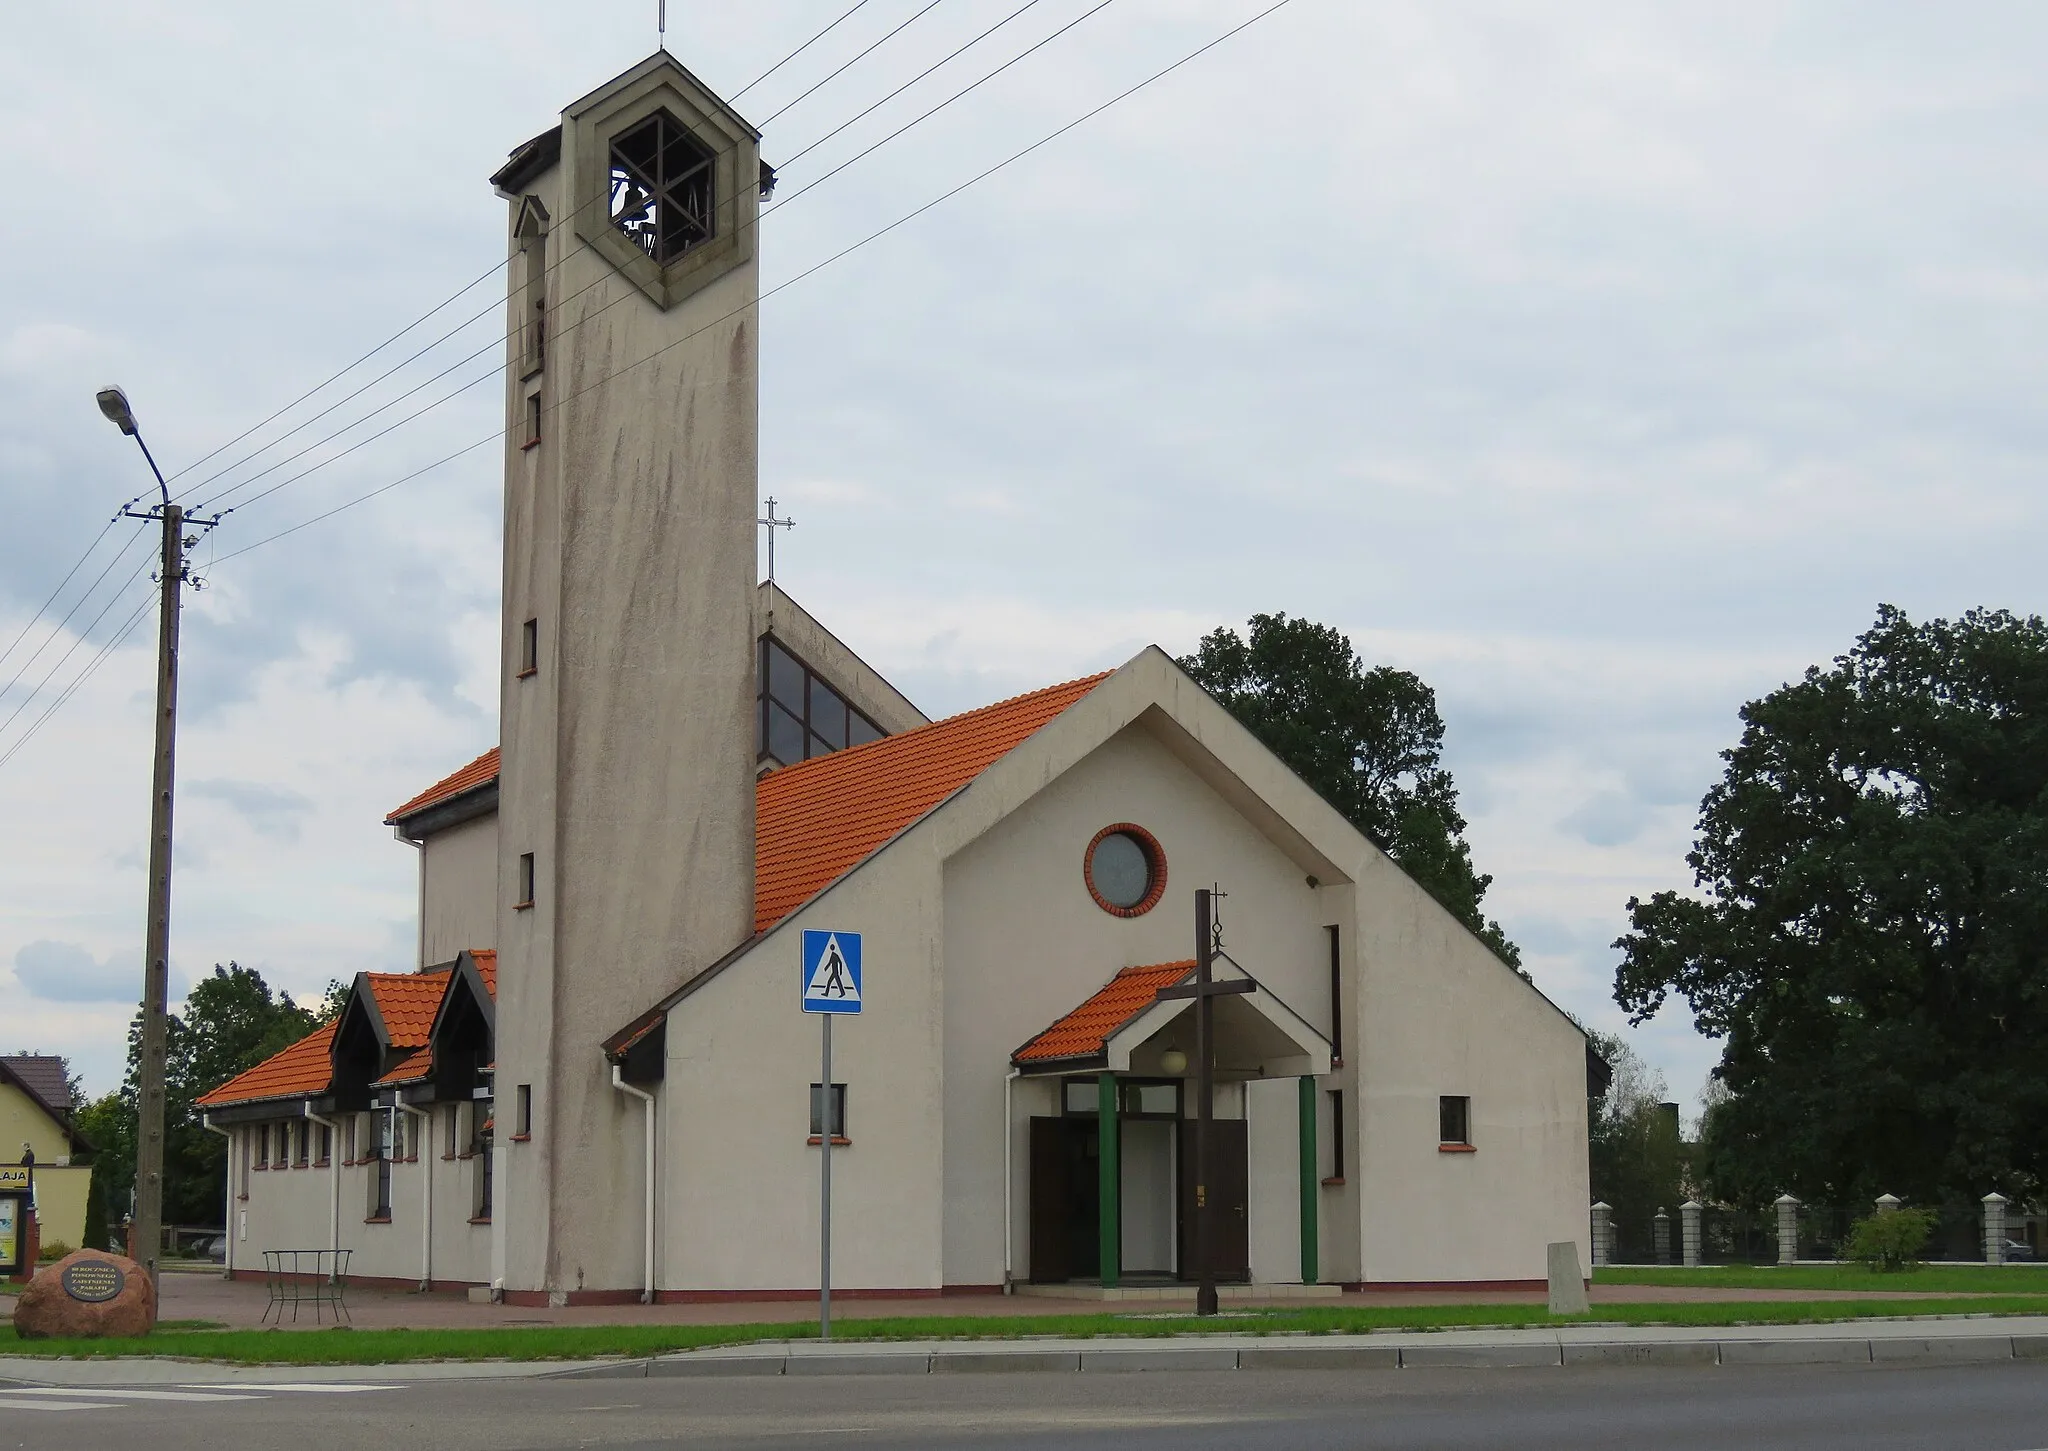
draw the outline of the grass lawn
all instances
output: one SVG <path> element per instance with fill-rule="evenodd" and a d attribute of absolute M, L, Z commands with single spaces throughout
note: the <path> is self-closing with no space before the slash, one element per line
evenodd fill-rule
<path fill-rule="evenodd" d="M 1855 1264 L 1835 1265 L 1759 1266 L 1747 1265 L 1704 1266 L 1699 1268 L 1622 1266 L 1597 1268 L 1593 1275 L 1595 1285 L 1690 1286 L 1722 1288 L 1860 1291 L 1952 1294 L 2048 1295 L 2048 1265 L 1926 1264 L 1914 1269 L 1890 1273 L 1873 1272 Z"/>
<path fill-rule="evenodd" d="M 1589 1322 L 1705 1326 L 1843 1321 L 1888 1315 L 1982 1313 L 1986 1300 L 1967 1300 L 1608 1305 L 1578 1319 L 1550 1317 L 1542 1306 L 1316 1307 L 1254 1312 L 1201 1321 L 1194 1317 L 1098 1313 L 1067 1316 L 898 1318 L 835 1321 L 835 1340 L 1002 1339 L 1200 1334 L 1358 1333 L 1379 1329 L 1438 1329 L 1477 1326 L 1542 1326 Z M 568 1360 L 607 1356 L 642 1356 L 710 1346 L 813 1337 L 814 1323 L 789 1322 L 751 1325 L 583 1326 L 426 1330 L 212 1330 L 164 1328 L 148 1340 L 19 1341 L 10 1327 L 0 1327 L 0 1355 L 81 1357 L 168 1356 L 248 1364 L 369 1365 L 428 1360 Z M 1998 1313 L 2048 1314 L 2048 1295 L 2003 1297 L 1995 1302 Z"/>

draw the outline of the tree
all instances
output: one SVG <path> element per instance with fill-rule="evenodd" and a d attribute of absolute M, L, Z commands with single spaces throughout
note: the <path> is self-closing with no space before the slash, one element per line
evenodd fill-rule
<path fill-rule="evenodd" d="M 1667 1084 L 1661 1072 L 1648 1066 L 1620 1034 L 1589 1030 L 1589 1045 L 1609 1066 L 1612 1076 L 1607 1090 L 1589 1105 L 1589 1172 L 1592 1199 L 1611 1205 L 1620 1259 L 1647 1260 L 1654 1251 L 1654 1216 L 1661 1208 L 1677 1226 L 1679 1206 L 1686 1198 L 1683 1153 L 1674 1105 L 1666 1102 Z"/>
<path fill-rule="evenodd" d="M 163 1212 L 166 1223 L 225 1223 L 225 1140 L 205 1128 L 195 1101 L 217 1086 L 301 1038 L 318 1024 L 313 1013 L 298 1005 L 288 993 L 273 993 L 259 972 L 231 962 L 195 984 L 185 999 L 184 1012 L 168 1017 Z M 133 1189 L 140 1062 L 140 1014 L 130 1027 L 128 1072 L 120 1091 L 89 1106 L 80 1116 L 81 1127 L 106 1162 L 104 1190 L 111 1213 L 125 1215 Z"/>
<path fill-rule="evenodd" d="M 80 1132 L 95 1149 L 88 1191 L 88 1222 L 92 1195 L 99 1195 L 109 1225 L 127 1218 L 130 1211 L 136 1159 L 134 1104 L 117 1090 L 87 1103 L 77 1111 L 76 1121 Z M 95 1243 L 87 1233 L 87 1244 Z"/>
<path fill-rule="evenodd" d="M 1222 627 L 1202 638 L 1196 653 L 1178 663 L 1261 741 L 1517 971 L 1520 952 L 1479 905 L 1493 878 L 1475 871 L 1452 776 L 1440 763 L 1445 730 L 1432 689 L 1412 673 L 1383 666 L 1366 669 L 1340 630 L 1279 614 L 1259 614 L 1249 621 L 1248 638 Z"/>
<path fill-rule="evenodd" d="M 1716 1074 L 1727 1093 L 1708 1113 L 1705 1168 L 1718 1194 L 1750 1200 L 1783 1189 L 1814 1202 L 1858 1205 L 1885 1191 L 1961 1211 L 1989 1189 L 2030 1198 L 2048 1175 L 2048 625 L 1986 609 L 1918 626 L 1888 605 L 1848 653 L 1743 708 L 1744 733 L 1702 804 L 1691 863 L 1698 894 L 1631 899 L 1614 996 L 1640 1023 L 1676 992 L 1689 1002 L 1701 1032 L 1726 1040 Z"/>

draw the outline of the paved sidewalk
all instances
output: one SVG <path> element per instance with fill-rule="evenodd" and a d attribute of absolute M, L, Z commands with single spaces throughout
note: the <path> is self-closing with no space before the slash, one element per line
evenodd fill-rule
<path fill-rule="evenodd" d="M 82 1361 L 0 1357 L 0 1385 L 85 1386 L 227 1384 L 390 1384 L 467 1379 L 885 1374 L 1058 1373 L 1288 1369 L 1354 1372 L 1457 1367 L 1508 1368 L 1850 1364 L 1886 1366 L 2048 1359 L 2048 1316 L 2000 1317 L 1985 1315 L 1861 1321 L 1851 1324 L 1730 1327 L 1639 1327 L 1590 1322 L 1561 1328 L 1382 1332 L 1363 1335 L 1220 1335 L 1081 1339 L 1042 1337 L 1000 1341 L 846 1342 L 793 1341 L 713 1348 L 658 1357 L 598 1361 L 569 1367 L 559 1362 L 416 1363 L 395 1365 L 234 1367 L 162 1359 Z"/>

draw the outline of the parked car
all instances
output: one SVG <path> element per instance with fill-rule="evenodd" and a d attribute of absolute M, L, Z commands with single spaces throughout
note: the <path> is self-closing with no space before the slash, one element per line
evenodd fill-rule
<path fill-rule="evenodd" d="M 212 1237 L 200 1246 L 198 1252 L 208 1258 L 216 1262 L 225 1262 L 229 1240 L 226 1233 Z"/>
<path fill-rule="evenodd" d="M 2027 1262 L 2035 1261 L 2037 1257 L 2035 1250 L 2029 1243 L 2007 1238 L 2004 1245 L 2004 1259 L 2008 1262 L 2022 1261 Z"/>

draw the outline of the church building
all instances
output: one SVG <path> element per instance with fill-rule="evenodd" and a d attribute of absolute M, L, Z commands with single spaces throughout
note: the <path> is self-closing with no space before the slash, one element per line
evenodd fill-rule
<path fill-rule="evenodd" d="M 230 1269 L 260 1275 L 265 1248 L 349 1248 L 353 1279 L 487 1290 L 521 1305 L 816 1293 L 821 1154 L 834 1154 L 834 1292 L 896 1295 L 1008 1290 L 1089 1295 L 1192 1276 L 1195 1007 L 1196 889 L 1219 890 L 1219 976 L 1244 985 L 1214 1001 L 1211 1263 L 1219 1277 L 1265 1293 L 1328 1294 L 1343 1285 L 1540 1284 L 1548 1242 L 1574 1240 L 1587 1263 L 1587 1050 L 1582 1033 L 1154 647 L 1117 667 L 934 722 L 757 569 L 758 210 L 773 181 L 753 126 L 664 52 L 575 102 L 491 177 L 507 213 L 508 299 L 500 744 L 393 810 L 386 820 L 418 856 L 418 955 L 408 969 L 359 974 L 338 1018 L 204 1098 L 209 1125 L 229 1135 Z M 820 1020 L 801 1011 L 804 936 L 859 933 L 861 1012 L 835 1019 L 831 1084 L 818 1080 Z"/>

